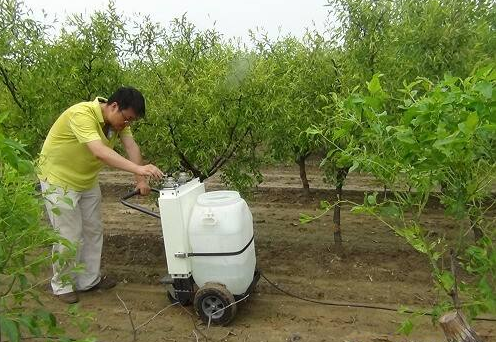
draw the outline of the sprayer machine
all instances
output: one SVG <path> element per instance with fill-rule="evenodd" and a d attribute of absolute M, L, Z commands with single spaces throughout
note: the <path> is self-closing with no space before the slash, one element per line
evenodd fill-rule
<path fill-rule="evenodd" d="M 219 191 L 205 192 L 204 184 L 197 178 L 188 181 L 187 173 L 180 173 L 178 179 L 171 176 L 167 178 L 161 189 L 152 189 L 159 194 L 158 202 L 160 214 L 128 201 L 132 197 L 138 194 L 137 190 L 120 199 L 124 205 L 160 219 L 162 228 L 168 273 L 161 281 L 168 286 L 167 294 L 170 301 L 184 305 L 193 304 L 196 311 L 204 322 L 219 325 L 227 325 L 235 316 L 238 303 L 248 297 L 258 282 L 260 275 L 256 267 L 256 263 L 252 215 L 247 204 L 236 191 Z"/>

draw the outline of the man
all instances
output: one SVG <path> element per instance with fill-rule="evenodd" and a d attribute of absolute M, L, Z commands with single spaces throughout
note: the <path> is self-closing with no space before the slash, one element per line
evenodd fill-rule
<path fill-rule="evenodd" d="M 82 273 L 71 274 L 73 285 L 62 281 L 63 271 L 56 262 L 53 266 L 53 275 L 51 286 L 54 294 L 66 303 L 78 302 L 78 291 L 87 291 L 95 289 L 107 289 L 115 286 L 116 282 L 100 274 L 100 269 L 103 235 L 100 213 L 101 194 L 98 182 L 98 173 L 105 164 L 135 174 L 136 186 L 144 196 L 150 192 L 147 177 L 161 178 L 164 174 L 153 164 L 143 165 L 140 150 L 133 138 L 129 125 L 145 115 L 145 102 L 141 92 L 128 86 L 118 89 L 108 100 L 98 97 L 93 101 L 79 103 L 64 111 L 52 126 L 44 143 L 40 156 L 40 167 L 39 176 L 49 217 L 53 227 L 60 235 L 78 246 L 75 262 L 84 264 L 85 268 Z M 121 141 L 128 157 L 127 159 L 113 150 L 118 138 Z M 61 253 L 66 249 L 61 243 L 53 247 L 53 253 Z"/>

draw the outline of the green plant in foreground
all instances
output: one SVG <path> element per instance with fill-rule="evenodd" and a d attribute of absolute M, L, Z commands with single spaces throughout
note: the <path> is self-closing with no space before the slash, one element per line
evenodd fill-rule
<path fill-rule="evenodd" d="M 57 260 L 62 266 L 76 250 L 68 241 L 64 241 L 51 229 L 45 227 L 41 220 L 43 212 L 41 198 L 35 187 L 35 177 L 33 163 L 29 160 L 29 156 L 20 143 L 5 136 L 0 131 L 0 176 L 1 180 L 0 193 L 0 341 L 5 337 L 11 342 L 15 342 L 27 338 L 43 338 L 49 341 L 77 341 L 66 337 L 63 329 L 58 325 L 56 317 L 44 306 L 40 298 L 37 288 L 46 283 L 47 279 L 41 280 L 43 270 Z M 88 320 L 79 313 L 77 306 L 70 306 L 67 311 L 68 318 L 81 329 L 87 328 Z M 57 255 L 51 256 L 49 248 L 52 244 L 63 242 L 68 248 L 68 255 Z M 0 122 L 6 119 L 8 115 L 1 115 Z M 92 339 L 85 339 L 79 341 L 92 341 Z"/>

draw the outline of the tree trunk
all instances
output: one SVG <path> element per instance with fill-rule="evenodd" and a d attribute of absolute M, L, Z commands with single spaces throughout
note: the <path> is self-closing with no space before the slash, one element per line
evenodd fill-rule
<path fill-rule="evenodd" d="M 333 216 L 334 232 L 334 239 L 335 245 L 338 250 L 342 249 L 341 223 L 340 216 L 341 207 L 340 202 L 342 198 L 342 189 L 349 169 L 347 167 L 343 169 L 337 169 L 336 186 L 336 198 L 337 202 L 334 208 Z"/>
<path fill-rule="evenodd" d="M 468 324 L 463 314 L 459 311 L 453 311 L 442 316 L 439 320 L 441 327 L 442 327 L 448 342 L 483 342 L 482 340 Z"/>
<path fill-rule="evenodd" d="M 309 197 L 310 190 L 306 172 L 306 158 L 308 157 L 308 153 L 307 155 L 299 156 L 296 161 L 299 166 L 300 176 L 302 182 L 304 195 Z"/>

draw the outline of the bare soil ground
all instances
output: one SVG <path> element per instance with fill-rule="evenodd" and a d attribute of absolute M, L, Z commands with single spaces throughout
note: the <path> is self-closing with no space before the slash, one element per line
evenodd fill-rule
<path fill-rule="evenodd" d="M 279 167 L 265 170 L 265 180 L 247 201 L 253 213 L 258 266 L 267 277 L 291 293 L 324 301 L 353 302 L 396 308 L 403 304 L 414 308 L 429 307 L 439 296 L 432 289 L 429 270 L 422 257 L 406 245 L 386 227 L 372 218 L 349 213 L 349 206 L 342 209 L 342 224 L 345 253 L 339 256 L 333 248 L 332 217 L 328 215 L 317 221 L 304 225 L 299 224 L 299 213 L 315 214 L 320 200 L 332 198 L 332 191 L 327 189 L 317 168 L 309 167 L 309 180 L 314 189 L 309 198 L 302 195 L 297 168 L 291 167 Z M 411 341 L 445 341 L 444 336 L 439 326 L 433 326 L 428 317 L 419 319 L 413 333 L 408 338 L 396 332 L 400 323 L 406 316 L 393 311 L 320 305 L 303 301 L 284 295 L 261 279 L 254 294 L 241 306 L 235 319 L 229 327 L 207 327 L 198 320 L 191 307 L 171 306 L 137 331 L 136 341 L 205 341 L 205 334 L 209 341 L 293 341 L 388 342 Z M 134 339 L 130 320 L 118 296 L 123 300 L 130 311 L 136 326 L 145 323 L 157 313 L 169 305 L 164 287 L 157 283 L 167 271 L 160 220 L 124 207 L 118 200 L 132 188 L 132 177 L 120 172 L 106 171 L 100 176 L 104 195 L 103 214 L 106 231 L 103 260 L 104 271 L 119 279 L 118 287 L 110 291 L 83 294 L 80 306 L 83 310 L 95 313 L 90 332 L 101 341 L 128 342 Z M 345 188 L 345 197 L 357 200 L 363 198 L 363 190 L 383 190 L 371 177 L 351 175 Z M 433 205 L 426 219 L 430 227 L 439 232 L 449 231 L 453 223 L 446 219 L 440 209 Z M 496 341 L 496 323 L 477 321 L 472 324 L 485 341 Z M 207 191 L 222 188 L 217 178 L 206 182 Z M 64 311 L 64 305 L 52 300 L 50 306 L 57 312 Z"/>

